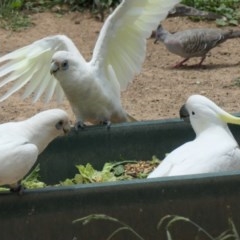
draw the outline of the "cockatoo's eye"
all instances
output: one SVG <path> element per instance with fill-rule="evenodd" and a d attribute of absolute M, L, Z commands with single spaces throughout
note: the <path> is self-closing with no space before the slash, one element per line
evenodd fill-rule
<path fill-rule="evenodd" d="M 196 112 L 192 111 L 192 115 L 195 115 L 195 113 Z"/>
<path fill-rule="evenodd" d="M 64 61 L 63 61 L 62 65 L 62 69 L 65 70 L 67 70 L 69 66 L 68 61 L 66 60 Z"/>
<path fill-rule="evenodd" d="M 58 129 L 59 130 L 63 128 L 64 121 L 62 120 L 61 120 L 55 125 L 56 129 Z"/>

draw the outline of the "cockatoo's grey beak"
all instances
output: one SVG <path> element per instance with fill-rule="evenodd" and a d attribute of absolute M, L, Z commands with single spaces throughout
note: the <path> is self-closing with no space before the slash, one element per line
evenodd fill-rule
<path fill-rule="evenodd" d="M 69 131 L 70 133 L 71 127 L 71 126 L 69 122 L 66 122 L 60 121 L 55 125 L 56 129 L 63 131 L 63 133 L 66 135 Z"/>
<path fill-rule="evenodd" d="M 56 73 L 59 69 L 59 65 L 55 62 L 54 61 L 51 63 L 50 72 L 52 74 Z"/>
<path fill-rule="evenodd" d="M 68 134 L 70 132 L 71 128 L 70 124 L 68 124 L 63 127 L 64 134 Z"/>
<path fill-rule="evenodd" d="M 189 114 L 187 110 L 185 105 L 183 105 L 180 109 L 179 114 L 181 119 L 182 119 L 187 122 L 190 122 Z"/>

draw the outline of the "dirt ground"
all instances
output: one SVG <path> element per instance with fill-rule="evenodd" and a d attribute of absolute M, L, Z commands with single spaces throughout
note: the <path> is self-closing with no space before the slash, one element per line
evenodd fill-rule
<path fill-rule="evenodd" d="M 172 66 L 176 63 L 181 60 L 181 58 L 168 52 L 162 44 L 154 44 L 153 39 L 149 39 L 148 42 L 146 59 L 143 66 L 142 71 L 122 94 L 122 102 L 127 112 L 139 120 L 152 120 L 178 117 L 178 112 L 180 107 L 191 94 L 202 94 L 210 98 L 226 110 L 230 112 L 240 112 L 240 103 L 239 98 L 240 88 L 240 66 L 239 68 L 240 58 L 239 49 L 240 43 L 240 39 L 229 40 L 211 51 L 211 56 L 204 61 L 204 65 L 201 69 L 187 67 L 180 69 L 173 69 Z M 61 17 L 54 13 L 39 13 L 31 16 L 35 26 L 19 32 L 12 32 L 0 29 L 0 54 L 2 55 L 49 35 L 60 34 L 64 34 L 71 38 L 86 59 L 90 59 L 102 23 L 97 20 L 87 13 L 70 13 L 66 14 Z M 24 119 L 42 110 L 59 106 L 54 101 L 47 104 L 40 102 L 33 104 L 30 99 L 24 100 L 21 99 L 21 91 L 19 91 L 0 104 L 0 122 Z M 186 18 L 176 18 L 168 19 L 163 22 L 164 27 L 171 31 L 176 31 L 190 28 L 201 27 L 216 27 L 214 22 L 193 22 Z M 74 116 L 66 99 L 60 107 L 64 109 L 69 113 L 72 120 L 74 121 Z M 0 88 L 0 94 L 4 93 L 8 87 Z M 192 59 L 189 63 L 196 63 L 200 59 Z"/>

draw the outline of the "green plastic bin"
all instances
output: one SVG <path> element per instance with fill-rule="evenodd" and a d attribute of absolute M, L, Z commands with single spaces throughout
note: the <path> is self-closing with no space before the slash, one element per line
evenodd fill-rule
<path fill-rule="evenodd" d="M 115 230 L 120 226 L 118 223 L 102 220 L 92 222 L 86 225 L 80 223 L 72 224 L 73 220 L 92 214 L 103 214 L 116 218 L 130 226 L 145 240 L 167 239 L 164 229 L 157 230 L 157 225 L 161 218 L 168 214 L 179 215 L 187 217 L 196 222 L 215 237 L 228 228 L 228 218 L 233 221 L 238 231 L 240 232 L 240 175 L 237 171 L 218 174 L 207 174 L 125 181 L 110 183 L 87 184 L 64 187 L 49 187 L 44 189 L 26 190 L 22 196 L 10 193 L 0 193 L 0 240 L 105 240 Z M 181 144 L 194 138 L 194 132 L 189 125 L 178 119 L 119 124 L 113 125 L 109 131 L 105 127 L 93 126 L 78 132 L 72 131 L 69 136 L 55 139 L 39 157 L 42 180 L 49 184 L 54 184 L 69 177 L 73 177 L 76 171 L 75 165 L 90 163 L 95 167 L 101 169 L 105 162 L 117 160 L 122 158 L 134 160 L 151 159 L 154 154 L 161 159 L 169 152 Z M 195 228 L 186 223 L 180 222 L 172 230 L 174 239 L 183 240 L 193 240 L 197 233 Z M 123 230 L 110 239 L 118 240 L 139 239 L 129 231 Z M 240 142 L 240 126 L 230 126 L 238 142 Z M 203 233 L 199 233 L 199 239 L 209 239 Z"/>

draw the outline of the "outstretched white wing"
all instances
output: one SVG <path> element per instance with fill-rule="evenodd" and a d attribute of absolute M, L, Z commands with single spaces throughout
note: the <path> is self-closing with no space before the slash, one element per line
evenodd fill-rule
<path fill-rule="evenodd" d="M 145 58 L 146 48 L 146 41 L 154 29 L 156 29 L 159 22 L 165 18 L 170 10 L 180 0 L 123 0 L 116 10 L 108 17 L 101 31 L 94 50 L 91 64 L 95 65 L 104 74 L 106 79 L 110 81 L 118 81 L 122 90 L 126 88 L 129 82 L 133 80 L 134 75 L 140 72 L 142 64 Z"/>
<path fill-rule="evenodd" d="M 4 95 L 0 97 L 0 101 L 3 101 L 21 88 L 28 83 L 23 94 L 23 98 L 29 97 L 34 92 L 33 100 L 34 102 L 38 100 L 44 92 L 45 94 L 45 101 L 48 102 L 52 97 L 55 92 L 57 100 L 59 103 L 64 95 L 63 91 L 60 85 L 53 75 L 50 74 L 50 65 L 52 56 L 56 51 L 63 50 L 68 51 L 72 51 L 80 55 L 79 51 L 71 40 L 67 37 L 63 35 L 55 35 L 38 40 L 29 45 L 14 51 L 1 57 L 0 58 L 0 87 L 2 87 L 10 82 L 15 82 L 11 87 Z"/>

